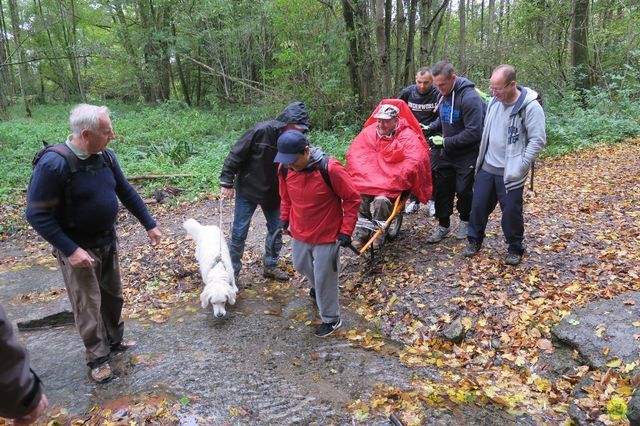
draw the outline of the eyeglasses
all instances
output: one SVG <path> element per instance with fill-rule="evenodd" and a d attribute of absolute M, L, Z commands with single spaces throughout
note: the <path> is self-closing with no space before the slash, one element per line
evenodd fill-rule
<path fill-rule="evenodd" d="M 501 87 L 490 87 L 490 90 L 493 92 L 497 92 L 499 93 L 503 91 L 514 82 L 512 81 L 510 81 L 503 86 Z"/>

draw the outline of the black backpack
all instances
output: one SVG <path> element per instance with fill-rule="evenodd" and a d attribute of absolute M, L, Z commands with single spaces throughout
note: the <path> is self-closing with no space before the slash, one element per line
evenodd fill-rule
<path fill-rule="evenodd" d="M 328 187 L 333 191 L 333 187 L 330 178 L 328 167 L 329 159 L 330 158 L 328 155 L 324 154 L 320 161 L 314 164 L 308 171 L 319 170 L 321 174 L 323 179 Z M 288 169 L 283 165 L 279 167 L 279 171 L 284 180 L 286 180 Z"/>
<path fill-rule="evenodd" d="M 63 157 L 69 169 L 69 173 L 65 182 L 65 201 L 66 223 L 68 227 L 73 228 L 73 222 L 70 213 L 72 205 L 71 198 L 71 183 L 74 174 L 81 170 L 86 171 L 95 170 L 104 167 L 109 167 L 115 174 L 115 164 L 113 155 L 110 151 L 105 149 L 101 155 L 104 161 L 103 166 L 87 165 L 82 165 L 80 160 L 65 143 L 55 144 L 49 144 L 45 141 L 42 141 L 44 147 L 39 150 L 34 156 L 32 160 L 32 169 L 34 169 L 43 156 L 48 152 L 53 152 Z M 33 177 L 33 173 L 27 186 L 30 187 Z"/>

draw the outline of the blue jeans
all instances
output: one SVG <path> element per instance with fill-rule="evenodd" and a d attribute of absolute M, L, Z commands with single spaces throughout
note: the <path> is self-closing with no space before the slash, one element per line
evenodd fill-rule
<path fill-rule="evenodd" d="M 234 217 L 231 240 L 228 245 L 233 268 L 236 275 L 240 272 L 242 265 L 241 261 L 244 251 L 245 243 L 248 233 L 252 217 L 258 205 L 244 197 L 236 191 Z M 265 240 L 265 250 L 263 261 L 265 267 L 277 266 L 279 254 L 282 246 L 282 238 L 279 232 L 274 244 L 273 239 L 273 235 L 280 227 L 280 211 L 279 207 L 268 209 L 261 205 L 261 208 L 266 219 L 268 233 Z"/>

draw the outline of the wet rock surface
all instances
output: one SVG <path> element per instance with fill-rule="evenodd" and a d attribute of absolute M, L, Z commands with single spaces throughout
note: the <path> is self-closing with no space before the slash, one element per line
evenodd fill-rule
<path fill-rule="evenodd" d="M 618 359 L 625 364 L 640 360 L 640 341 L 634 337 L 640 329 L 634 323 L 640 326 L 640 292 L 626 292 L 612 299 L 595 302 L 575 310 L 561 321 L 559 325 L 552 329 L 552 333 L 560 342 L 576 349 L 585 362 L 592 368 L 604 370 L 609 368 L 606 363 Z"/>
<path fill-rule="evenodd" d="M 270 283 L 259 277 L 259 270 L 249 265 L 241 277 L 247 288 L 240 293 L 237 304 L 229 310 L 226 319 L 216 320 L 209 310 L 201 309 L 194 296 L 194 302 L 173 310 L 169 321 L 157 324 L 149 321 L 125 319 L 125 338 L 137 340 L 137 345 L 125 353 L 114 355 L 110 364 L 118 378 L 109 383 L 98 385 L 91 381 L 85 363 L 83 345 L 73 325 L 18 332 L 19 339 L 30 350 L 32 366 L 44 383 L 52 411 L 63 409 L 69 418 L 87 416 L 95 406 L 112 407 L 126 413 L 126 405 L 142 399 L 167 398 L 174 400 L 187 398 L 189 402 L 180 409 L 179 424 L 343 424 L 353 422 L 347 405 L 350 401 L 367 397 L 380 384 L 405 388 L 417 371 L 424 377 L 437 376 L 437 372 L 426 368 L 409 368 L 402 365 L 397 354 L 402 345 L 388 339 L 382 351 L 367 350 L 352 344 L 342 333 L 325 339 L 316 338 L 312 333 L 318 325 L 316 307 L 303 283 L 293 281 L 277 292 L 263 292 Z M 70 309 L 61 275 L 45 245 L 38 251 L 28 253 L 8 242 L 2 255 L 18 261 L 0 270 L 0 300 L 14 323 L 38 320 Z M 435 408 L 428 413 L 429 424 L 535 424 L 525 416 L 515 417 L 495 407 L 476 407 L 471 405 L 449 410 Z M 367 329 L 374 326 L 347 308 L 348 300 L 342 300 L 345 328 Z M 120 239 L 128 250 L 145 242 L 140 233 Z M 388 424 L 386 417 L 368 418 L 367 424 Z M 165 231 L 170 236 L 180 234 L 180 222 Z M 259 247 L 260 234 L 249 243 Z"/>

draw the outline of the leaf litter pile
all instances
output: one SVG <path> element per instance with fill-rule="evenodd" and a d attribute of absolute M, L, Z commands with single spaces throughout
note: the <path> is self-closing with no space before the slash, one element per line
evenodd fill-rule
<path fill-rule="evenodd" d="M 607 424 L 624 423 L 628 400 L 639 379 L 633 373 L 637 363 L 625 364 L 612 359 L 607 372 L 593 371 L 577 363 L 571 374 L 555 374 L 546 361 L 555 351 L 549 330 L 573 309 L 602 298 L 611 298 L 626 291 L 640 289 L 640 190 L 640 141 L 601 146 L 556 159 L 548 159 L 536 166 L 535 193 L 525 190 L 525 258 L 519 267 L 504 266 L 506 247 L 499 224 L 499 209 L 491 216 L 483 249 L 471 260 L 461 256 L 465 242 L 450 238 L 435 246 L 424 243 L 436 222 L 421 213 L 406 217 L 400 238 L 386 245 L 373 263 L 346 253 L 340 282 L 342 300 L 370 323 L 370 328 L 340 330 L 336 337 L 368 349 L 395 353 L 405 365 L 416 370 L 411 383 L 401 389 L 381 383 L 368 397 L 348 403 L 354 419 L 363 422 L 395 413 L 406 425 L 426 422 L 425 407 L 447 409 L 469 404 L 498 406 L 515 415 L 525 414 L 538 422 L 560 423 L 566 420 L 569 402 L 574 402 L 592 419 Z M 146 233 L 126 214 L 122 214 L 119 229 L 125 300 L 124 316 L 150 325 L 165 322 L 177 309 L 196 310 L 201 284 L 192 241 L 182 231 L 180 218 L 189 217 L 208 200 L 205 194 L 200 201 L 155 205 L 152 213 L 164 227 L 170 224 L 174 233 L 153 250 L 146 243 Z M 146 399 L 157 406 L 151 417 L 140 415 L 146 403 L 139 401 L 127 411 L 96 407 L 83 421 L 101 420 L 118 423 L 128 420 L 172 421 L 182 402 L 153 395 Z M 30 262 L 56 267 L 46 243 L 35 244 L 32 230 L 20 234 L 29 244 Z M 244 293 L 269 298 L 293 285 L 267 282 Z M 5 229 L 21 221 L 19 208 L 0 205 Z M 587 376 L 591 381 L 584 398 L 574 401 L 571 395 L 576 384 Z M 58 297 L 65 289 L 24 296 L 30 302 Z M 290 321 L 311 326 L 315 315 L 300 311 Z M 385 349 L 383 335 L 404 344 L 401 352 Z M 4 257 L 0 269 L 20 268 L 18 258 Z M 257 266 L 262 253 L 247 252 L 245 262 Z M 458 328 L 460 340 L 444 338 L 445 330 Z"/>

